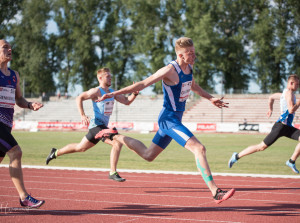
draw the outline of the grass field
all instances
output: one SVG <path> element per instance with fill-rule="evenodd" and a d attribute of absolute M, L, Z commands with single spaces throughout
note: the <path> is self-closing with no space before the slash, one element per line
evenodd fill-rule
<path fill-rule="evenodd" d="M 265 136 L 262 134 L 228 134 L 205 133 L 194 135 L 207 147 L 207 156 L 212 172 L 225 173 L 244 173 L 267 174 L 278 174 L 291 175 L 295 174 L 285 165 L 285 161 L 288 160 L 293 152 L 297 142 L 286 138 L 282 138 L 265 151 L 250 155 L 242 159 L 230 169 L 227 167 L 227 163 L 233 152 L 238 152 L 250 145 L 260 143 Z M 32 132 L 14 131 L 13 134 L 17 140 L 23 151 L 23 155 L 22 164 L 31 165 L 45 165 L 45 160 L 52 147 L 60 148 L 69 143 L 79 142 L 86 132 Z M 167 170 L 176 171 L 197 171 L 193 154 L 173 141 L 153 162 L 148 162 L 139 157 L 139 156 L 124 146 L 122 150 L 117 169 Z M 51 161 L 50 166 L 88 167 L 93 168 L 109 168 L 110 146 L 100 142 L 94 147 L 83 153 L 77 153 L 64 155 L 55 160 Z M 155 133 L 145 134 L 122 132 L 126 135 L 140 140 L 149 146 Z M 10 162 L 7 156 L 2 163 L 3 164 Z"/>

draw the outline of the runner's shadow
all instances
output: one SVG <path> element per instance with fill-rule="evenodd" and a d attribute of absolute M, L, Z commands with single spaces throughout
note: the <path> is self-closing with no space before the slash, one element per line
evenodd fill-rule
<path fill-rule="evenodd" d="M 270 204 L 273 206 L 270 206 L 255 207 L 252 209 L 257 209 L 259 210 L 255 213 L 249 213 L 249 215 L 264 216 L 269 216 L 271 217 L 276 216 L 280 216 L 299 217 L 300 215 L 300 205 L 298 204 L 289 204 L 285 203 L 277 204 L 279 203 Z M 254 211 L 249 211 L 252 212 L 256 212 Z"/>
<path fill-rule="evenodd" d="M 263 187 L 265 188 L 235 188 L 237 192 L 238 191 L 274 191 L 289 190 L 293 190 L 291 191 L 295 192 L 295 190 L 300 190 L 300 188 L 296 187 L 295 188 L 291 187 L 273 188 L 267 188 Z"/>
<path fill-rule="evenodd" d="M 234 212 L 232 213 L 243 212 L 248 215 L 263 216 L 279 216 L 300 217 L 300 204 L 286 204 L 288 203 L 281 204 L 275 203 L 277 204 L 270 204 L 270 206 L 232 206 L 228 207 L 224 206 L 200 207 L 188 207 L 184 206 L 170 207 L 166 207 L 162 205 L 123 205 L 106 208 L 98 210 L 41 210 L 43 209 L 35 210 L 32 209 L 28 210 L 24 210 L 17 209 L 12 212 L 5 214 L 10 216 L 35 215 L 33 216 L 40 215 L 69 216 L 92 215 L 105 215 L 136 216 L 159 217 L 174 217 L 175 213 L 194 214 L 192 213 L 204 214 L 218 212 Z"/>
<path fill-rule="evenodd" d="M 126 189 L 130 188 L 131 189 L 154 189 L 152 190 L 145 190 L 142 192 L 149 193 L 171 193 L 169 192 L 179 193 L 188 192 L 186 193 L 192 192 L 190 193 L 199 192 L 209 192 L 208 188 L 203 187 L 126 187 Z M 174 189 L 176 190 L 171 190 Z M 119 187 L 118 189 L 120 189 Z"/>

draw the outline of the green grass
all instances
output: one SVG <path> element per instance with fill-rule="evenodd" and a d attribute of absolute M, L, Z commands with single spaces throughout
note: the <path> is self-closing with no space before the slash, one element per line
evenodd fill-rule
<path fill-rule="evenodd" d="M 260 143 L 266 135 L 259 134 L 230 134 L 205 133 L 194 135 L 206 146 L 207 152 L 207 158 L 212 172 L 229 173 L 245 173 L 268 174 L 278 174 L 293 175 L 292 171 L 285 165 L 285 161 L 288 160 L 293 152 L 297 142 L 286 138 L 282 138 L 265 151 L 256 153 L 245 157 L 242 159 L 230 169 L 227 167 L 227 163 L 233 152 L 238 152 L 250 145 Z M 45 165 L 45 160 L 52 147 L 60 148 L 70 143 L 79 142 L 86 133 L 84 132 L 32 132 L 14 131 L 13 134 L 17 140 L 23 151 L 22 165 Z M 170 145 L 152 162 L 148 162 L 144 160 L 136 154 L 124 146 L 122 150 L 118 165 L 118 169 L 133 169 L 156 170 L 189 171 L 197 171 L 193 154 L 180 146 L 176 142 L 172 141 Z M 50 166 L 88 167 L 93 168 L 109 168 L 110 146 L 100 142 L 94 147 L 83 153 L 77 153 L 64 155 L 55 160 L 51 161 Z M 155 133 L 143 134 L 124 132 L 125 135 L 141 140 L 145 145 L 149 146 Z M 9 160 L 7 156 L 1 164 L 9 163 Z"/>

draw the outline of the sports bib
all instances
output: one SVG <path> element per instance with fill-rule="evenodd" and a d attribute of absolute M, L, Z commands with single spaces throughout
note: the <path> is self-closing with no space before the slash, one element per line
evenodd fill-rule
<path fill-rule="evenodd" d="M 190 91 L 191 89 L 192 81 L 188 81 L 183 83 L 182 84 L 180 95 L 179 102 L 183 102 L 187 100 L 189 96 Z"/>
<path fill-rule="evenodd" d="M 112 113 L 114 105 L 114 100 L 110 101 L 105 102 L 104 107 L 104 114 L 105 116 L 109 116 L 113 114 Z"/>
<path fill-rule="evenodd" d="M 0 87 L 0 107 L 7 108 L 14 108 L 15 102 L 15 89 L 13 88 L 4 87 Z"/>

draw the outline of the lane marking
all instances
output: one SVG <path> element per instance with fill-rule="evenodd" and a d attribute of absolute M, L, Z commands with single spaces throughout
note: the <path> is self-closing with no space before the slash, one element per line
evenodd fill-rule
<path fill-rule="evenodd" d="M 89 171 L 93 171 L 106 172 L 110 171 L 110 169 L 104 168 L 87 168 L 69 167 L 49 166 L 28 165 L 22 165 L 22 168 L 39 169 L 60 170 L 70 170 Z M 252 177 L 273 178 L 293 178 L 300 179 L 300 175 L 279 175 L 259 174 L 254 174 L 248 173 L 244 174 L 240 173 L 212 173 L 213 176 L 231 176 Z M 171 171 L 151 170 L 144 170 L 124 169 L 118 169 L 119 172 L 134 173 L 143 173 L 172 174 L 181 175 L 179 174 L 188 175 L 199 175 L 199 172 L 193 172 L 175 171 Z M 8 164 L 0 164 L 0 167 L 4 167 L 8 168 Z"/>

